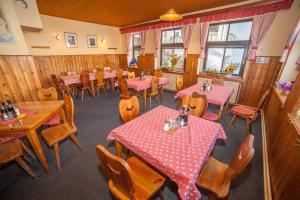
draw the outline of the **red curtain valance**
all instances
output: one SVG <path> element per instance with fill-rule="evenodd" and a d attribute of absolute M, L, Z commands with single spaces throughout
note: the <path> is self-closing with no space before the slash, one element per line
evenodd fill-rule
<path fill-rule="evenodd" d="M 290 8 L 293 2 L 293 0 L 283 0 L 276 2 L 258 6 L 243 8 L 232 8 L 232 10 L 221 13 L 214 14 L 205 16 L 201 16 L 200 21 L 200 22 L 204 22 L 217 21 L 234 19 L 239 18 L 244 18 L 278 11 L 288 9 Z M 137 32 L 139 31 L 151 29 L 161 28 L 165 28 L 173 26 L 177 26 L 195 23 L 197 22 L 197 18 L 196 16 L 194 17 L 186 18 L 178 21 L 172 22 L 155 22 L 147 24 L 142 24 L 134 26 L 128 27 L 120 28 L 121 33 Z"/>

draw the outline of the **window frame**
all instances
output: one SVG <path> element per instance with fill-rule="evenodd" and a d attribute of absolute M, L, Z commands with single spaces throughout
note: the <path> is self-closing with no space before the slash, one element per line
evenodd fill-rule
<path fill-rule="evenodd" d="M 207 65 L 208 49 L 211 48 L 224 48 L 224 52 L 222 60 L 221 71 L 219 72 L 222 72 L 224 68 L 224 60 L 227 47 L 228 48 L 243 48 L 245 49 L 242 57 L 242 61 L 240 69 L 239 74 L 231 74 L 234 76 L 242 76 L 244 72 L 245 66 L 250 45 L 251 35 L 251 31 L 250 29 L 250 33 L 249 40 L 244 40 L 228 41 L 229 33 L 230 29 L 230 25 L 233 24 L 246 22 L 250 22 L 254 23 L 252 19 L 246 19 L 242 20 L 238 20 L 225 22 L 221 22 L 209 24 L 209 28 L 212 25 L 216 25 L 227 24 L 229 25 L 228 30 L 227 29 L 226 41 L 208 41 L 209 37 L 209 29 L 208 30 L 205 48 L 205 54 L 206 56 L 204 61 L 204 65 L 203 69 L 206 70 Z M 252 29 L 252 23 L 251 25 L 251 29 Z"/>
<path fill-rule="evenodd" d="M 135 56 L 135 50 L 138 50 L 140 53 L 141 56 L 141 45 L 135 45 L 134 42 L 134 35 L 140 35 L 140 39 L 141 37 L 141 33 L 133 33 L 132 36 L 132 57 L 131 61 L 133 58 L 136 59 L 137 62 L 137 56 Z"/>
<path fill-rule="evenodd" d="M 183 42 L 181 43 L 175 43 L 175 31 L 177 30 L 181 30 L 181 27 L 176 27 L 178 28 L 174 28 L 166 29 L 162 30 L 161 37 L 160 54 L 160 64 L 162 67 L 162 58 L 163 60 L 162 55 L 163 49 L 183 49 L 184 51 L 184 47 Z M 163 32 L 166 31 L 172 31 L 173 29 L 174 34 L 173 43 L 163 43 Z M 187 59 L 184 59 L 183 64 L 183 70 L 182 68 L 183 72 L 185 70 L 186 60 Z M 181 33 L 182 35 L 182 32 Z"/>

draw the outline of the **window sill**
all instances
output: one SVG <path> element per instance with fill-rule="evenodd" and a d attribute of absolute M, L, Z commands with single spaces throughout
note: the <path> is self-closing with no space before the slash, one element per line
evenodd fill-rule
<path fill-rule="evenodd" d="M 215 78 L 224 80 L 225 81 L 232 81 L 242 83 L 244 82 L 242 77 L 240 76 L 236 76 L 228 77 L 224 75 L 219 74 L 215 74 L 202 72 L 203 73 L 198 74 L 198 77 L 208 78 L 213 79 Z"/>
<path fill-rule="evenodd" d="M 167 68 L 163 67 L 161 68 L 162 72 L 166 73 L 177 74 L 184 74 L 184 70 L 171 70 Z"/>
<path fill-rule="evenodd" d="M 129 65 L 128 68 L 135 69 L 139 68 L 138 67 L 137 65 Z"/>

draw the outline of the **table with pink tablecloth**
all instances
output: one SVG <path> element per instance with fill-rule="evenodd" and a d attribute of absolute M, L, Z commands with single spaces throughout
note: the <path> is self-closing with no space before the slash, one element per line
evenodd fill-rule
<path fill-rule="evenodd" d="M 181 98 L 185 96 L 189 96 L 192 95 L 193 92 L 198 92 L 199 94 L 206 95 L 207 97 L 208 103 L 216 105 L 220 107 L 220 110 L 223 110 L 223 108 L 226 103 L 229 99 L 231 95 L 234 91 L 234 88 L 229 86 L 212 85 L 212 87 L 211 91 L 202 91 L 200 90 L 201 84 L 196 84 L 192 86 L 178 92 L 177 93 L 175 96 L 177 98 Z"/>
<path fill-rule="evenodd" d="M 209 121 L 193 116 L 189 116 L 188 127 L 186 128 L 180 128 L 171 133 L 169 133 L 163 130 L 164 121 L 168 119 L 175 119 L 178 115 L 177 111 L 163 106 L 159 106 L 137 118 L 119 127 L 112 130 L 107 137 L 110 140 L 116 140 L 141 157 L 147 162 L 165 174 L 178 185 L 178 192 L 182 200 L 200 199 L 201 195 L 195 184 L 199 173 L 210 154 L 215 144 L 216 139 L 226 139 L 227 137 L 221 124 Z"/>
<path fill-rule="evenodd" d="M 62 82 L 63 80 L 64 85 L 68 86 L 69 85 L 80 83 L 80 74 L 75 74 L 77 75 L 65 76 L 67 75 L 59 76 L 59 78 Z M 104 79 L 108 79 L 117 77 L 117 75 L 116 71 L 110 71 L 112 72 L 106 71 L 104 73 Z M 89 73 L 90 76 L 90 80 L 96 80 L 95 73 Z M 127 76 L 128 72 L 129 71 L 123 71 L 123 76 Z"/>

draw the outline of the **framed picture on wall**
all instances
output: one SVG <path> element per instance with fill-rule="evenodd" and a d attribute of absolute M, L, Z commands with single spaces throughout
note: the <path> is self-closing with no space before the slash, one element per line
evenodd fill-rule
<path fill-rule="evenodd" d="M 66 32 L 63 34 L 65 35 L 66 47 L 69 48 L 77 48 L 78 46 L 77 40 L 77 36 L 76 33 L 72 33 Z"/>
<path fill-rule="evenodd" d="M 1 9 L 0 11 L 0 43 L 7 43 L 9 44 L 14 43 L 14 38 L 10 31 L 9 27 L 3 15 Z"/>
<path fill-rule="evenodd" d="M 97 42 L 97 36 L 95 35 L 88 34 L 87 37 L 88 47 L 91 48 L 97 48 L 98 47 Z"/>

